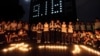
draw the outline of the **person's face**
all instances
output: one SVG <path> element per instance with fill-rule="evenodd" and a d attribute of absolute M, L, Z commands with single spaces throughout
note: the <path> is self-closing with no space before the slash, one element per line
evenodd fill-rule
<path fill-rule="evenodd" d="M 54 23 L 53 19 L 51 22 L 52 23 Z"/>
<path fill-rule="evenodd" d="M 10 34 L 9 32 L 8 34 Z"/>
<path fill-rule="evenodd" d="M 45 24 L 48 24 L 46 21 Z"/>
<path fill-rule="evenodd" d="M 41 22 L 38 23 L 41 24 Z"/>
<path fill-rule="evenodd" d="M 65 22 L 62 23 L 65 24 Z"/>
<path fill-rule="evenodd" d="M 12 33 L 15 34 L 15 33 L 16 32 Z"/>
<path fill-rule="evenodd" d="M 69 22 L 69 24 L 72 24 L 72 22 Z"/>
<path fill-rule="evenodd" d="M 61 21 L 57 20 L 57 24 L 58 23 Z"/>
<path fill-rule="evenodd" d="M 99 34 L 99 31 L 95 31 L 95 34 Z"/>

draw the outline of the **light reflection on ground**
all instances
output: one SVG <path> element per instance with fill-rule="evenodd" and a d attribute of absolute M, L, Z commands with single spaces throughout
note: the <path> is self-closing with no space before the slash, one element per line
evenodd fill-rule
<path fill-rule="evenodd" d="M 38 44 L 28 43 L 30 44 L 22 43 L 17 44 L 19 43 L 15 44 L 17 43 L 8 45 L 9 47 L 8 49 L 7 47 L 2 49 L 2 52 L 6 52 L 1 54 L 0 53 L 0 56 L 100 56 L 100 52 L 96 50 L 91 48 L 84 45 L 74 45 L 76 44 L 70 45 L 63 45 L 49 44 Z M 22 55 L 22 52 L 26 52 L 24 53 Z M 18 52 L 19 49 L 21 51 L 19 52 Z M 18 50 L 16 51 L 17 48 Z M 1 50 L 0 52 L 1 53 Z M 11 51 L 13 52 L 10 52 Z"/>

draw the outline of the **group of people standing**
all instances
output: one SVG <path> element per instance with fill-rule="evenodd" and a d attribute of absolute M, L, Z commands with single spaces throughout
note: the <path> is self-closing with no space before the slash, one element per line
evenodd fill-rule
<path fill-rule="evenodd" d="M 34 22 L 31 24 L 30 24 L 26 22 L 18 21 L 18 22 L 14 20 L 15 21 L 1 21 L 0 24 L 0 40 L 1 38 L 0 43 L 2 40 L 6 40 L 4 41 L 8 43 L 19 41 L 27 40 L 29 39 L 36 42 L 37 43 L 56 43 L 65 44 L 80 43 L 87 44 L 91 43 L 92 45 L 99 44 L 100 42 L 100 22 L 97 18 L 96 20 L 93 24 L 93 21 L 92 23 L 86 22 L 87 23 L 81 22 L 66 22 L 64 21 L 60 22 L 60 20 L 55 20 L 57 21 L 52 20 L 49 22 L 39 22 L 36 24 L 34 24 Z"/>
<path fill-rule="evenodd" d="M 72 22 L 69 22 L 69 24 L 67 28 L 66 22 L 62 22 L 62 25 L 61 23 L 58 19 L 56 23 L 52 20 L 49 24 L 46 22 L 43 24 L 40 22 L 36 25 L 33 24 L 31 27 L 33 35 L 33 36 L 37 38 L 37 43 L 41 43 L 42 39 L 44 42 L 45 43 L 56 43 L 54 42 L 58 43 L 62 43 L 60 42 L 64 43 L 65 41 L 67 30 L 68 30 L 69 35 L 72 35 L 73 31 L 73 27 Z"/>
<path fill-rule="evenodd" d="M 93 23 L 88 23 L 90 22 L 85 23 L 81 22 L 75 22 L 77 23 L 69 22 L 67 23 L 63 21 L 62 24 L 58 19 L 57 21 L 51 20 L 51 22 L 50 23 L 46 22 L 43 24 L 40 22 L 39 22 L 36 24 L 32 24 L 31 26 L 32 34 L 30 35 L 34 35 L 32 37 L 37 40 L 37 43 L 42 43 L 40 42 L 47 43 L 57 43 L 66 44 L 70 43 L 68 44 L 75 43 L 83 43 L 84 44 L 88 42 L 88 40 L 87 39 L 89 38 L 85 38 L 86 37 L 89 35 L 92 35 L 90 34 L 95 35 L 96 34 L 95 31 L 97 32 L 97 30 L 100 34 L 99 30 L 100 32 L 99 28 L 100 30 L 100 21 L 98 20 L 97 20 Z M 83 36 L 81 35 L 84 35 L 84 37 L 83 39 Z"/>

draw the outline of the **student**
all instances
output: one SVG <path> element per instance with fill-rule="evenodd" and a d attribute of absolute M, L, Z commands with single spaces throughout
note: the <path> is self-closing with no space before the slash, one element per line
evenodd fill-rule
<path fill-rule="evenodd" d="M 45 22 L 44 25 L 44 39 L 45 43 L 50 43 L 49 34 L 49 26 L 47 22 Z"/>
<path fill-rule="evenodd" d="M 4 29 L 5 27 L 6 22 L 4 20 L 3 22 L 2 20 L 0 28 L 1 26 L 2 30 L 6 30 Z"/>
<path fill-rule="evenodd" d="M 43 26 L 41 22 L 39 22 L 36 27 L 37 33 L 37 43 L 41 43 L 42 38 Z"/>
<path fill-rule="evenodd" d="M 85 40 L 86 35 L 86 31 L 82 31 L 81 34 L 80 39 L 80 43 L 82 43 L 83 44 Z"/>
<path fill-rule="evenodd" d="M 99 30 L 95 30 L 95 31 L 96 42 L 95 40 L 96 44 L 95 42 L 97 48 L 99 48 L 100 46 L 100 31 Z"/>
<path fill-rule="evenodd" d="M 86 29 L 88 32 L 92 31 L 92 27 L 90 23 L 88 21 L 86 25 Z"/>
<path fill-rule="evenodd" d="M 37 31 L 36 26 L 35 24 L 32 24 L 31 29 L 32 34 L 31 35 L 32 39 L 35 40 L 37 36 L 36 35 Z"/>
<path fill-rule="evenodd" d="M 6 32 L 8 27 L 6 21 L 4 25 L 4 29 Z"/>
<path fill-rule="evenodd" d="M 10 27 L 11 25 L 11 31 L 14 31 L 15 33 L 17 26 L 17 24 L 15 20 L 11 23 Z"/>
<path fill-rule="evenodd" d="M 27 31 L 24 30 L 23 33 L 23 39 L 25 40 L 29 40 Z"/>
<path fill-rule="evenodd" d="M 77 40 L 79 44 L 82 43 L 82 39 L 81 41 L 82 36 L 81 38 L 82 33 L 83 32 L 79 31 L 77 33 Z"/>
<path fill-rule="evenodd" d="M 66 43 L 66 37 L 67 29 L 66 22 L 62 22 L 61 30 L 62 36 L 62 42 L 61 40 L 62 44 L 64 44 Z"/>
<path fill-rule="evenodd" d="M 23 29 L 22 28 L 23 24 L 22 21 L 19 21 L 17 25 L 17 30 Z"/>
<path fill-rule="evenodd" d="M 95 30 L 95 26 L 94 23 L 91 23 L 92 28 L 92 32 L 96 31 Z"/>
<path fill-rule="evenodd" d="M 24 23 L 23 28 L 24 30 L 28 32 L 29 30 L 29 24 L 28 23 Z"/>
<path fill-rule="evenodd" d="M 6 39 L 5 38 L 5 34 L 4 36 L 5 32 L 0 26 L 0 43 L 4 43 Z"/>
<path fill-rule="evenodd" d="M 18 41 L 18 34 L 17 36 L 16 32 L 13 32 L 10 37 L 11 37 L 12 42 L 14 42 Z"/>
<path fill-rule="evenodd" d="M 74 43 L 78 43 L 78 35 L 76 31 L 74 31 L 73 34 L 73 38 L 72 38 Z"/>
<path fill-rule="evenodd" d="M 23 34 L 24 30 L 22 29 L 21 28 L 18 32 L 18 38 L 19 36 L 18 40 L 20 40 L 18 41 L 23 40 Z"/>
<path fill-rule="evenodd" d="M 94 41 L 95 35 L 92 33 L 94 32 L 88 32 L 89 36 L 90 36 L 90 40 L 89 41 L 94 48 L 95 43 L 94 45 Z"/>
<path fill-rule="evenodd" d="M 6 35 L 5 33 L 6 42 L 9 43 L 11 42 L 11 35 L 10 37 L 11 33 L 9 32 L 8 31 Z"/>
<path fill-rule="evenodd" d="M 100 29 L 100 23 L 99 19 L 96 19 L 94 23 L 94 30 Z"/>
<path fill-rule="evenodd" d="M 6 25 L 7 25 L 7 27 L 6 31 L 9 32 L 10 32 L 11 28 L 10 30 L 10 26 L 11 22 L 9 20 Z"/>
<path fill-rule="evenodd" d="M 61 24 L 59 20 L 57 20 L 55 24 L 55 29 L 56 27 L 55 31 L 56 29 L 56 43 L 60 43 L 61 37 Z"/>
<path fill-rule="evenodd" d="M 74 31 L 72 22 L 69 22 L 68 27 L 68 38 L 69 44 L 72 44 L 73 40 L 73 29 Z"/>
<path fill-rule="evenodd" d="M 50 34 L 49 37 L 50 35 L 50 40 L 53 44 L 55 41 L 55 24 L 53 20 L 52 19 L 49 25 L 50 26 L 49 30 L 50 28 Z"/>
<path fill-rule="evenodd" d="M 84 23 L 82 21 L 80 25 L 80 30 L 82 31 L 86 31 L 86 27 Z"/>
<path fill-rule="evenodd" d="M 74 24 L 74 31 L 78 31 L 76 32 L 80 31 L 80 26 L 79 22 L 76 22 L 75 26 Z"/>

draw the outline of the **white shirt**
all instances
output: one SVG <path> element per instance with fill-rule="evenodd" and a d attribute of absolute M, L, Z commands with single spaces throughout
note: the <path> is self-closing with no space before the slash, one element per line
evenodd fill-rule
<path fill-rule="evenodd" d="M 85 30 L 85 25 L 80 25 L 81 30 Z"/>
<path fill-rule="evenodd" d="M 11 28 L 16 28 L 17 27 L 17 23 L 11 23 Z"/>
<path fill-rule="evenodd" d="M 95 22 L 94 28 L 96 29 L 100 28 L 100 22 Z"/>
<path fill-rule="evenodd" d="M 73 26 L 72 25 L 68 25 L 68 33 L 73 33 Z"/>
<path fill-rule="evenodd" d="M 44 24 L 44 31 L 49 31 L 49 25 L 48 24 Z"/>
<path fill-rule="evenodd" d="M 80 30 L 80 25 L 78 24 L 75 25 L 75 30 Z"/>
<path fill-rule="evenodd" d="M 62 24 L 62 26 L 61 31 L 66 33 L 67 32 L 66 25 L 67 24 Z"/>
<path fill-rule="evenodd" d="M 50 26 L 51 29 L 49 30 L 54 30 L 55 26 L 55 24 L 53 23 L 51 23 Z"/>

